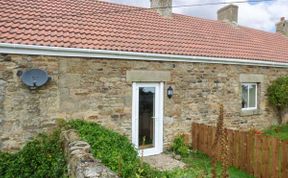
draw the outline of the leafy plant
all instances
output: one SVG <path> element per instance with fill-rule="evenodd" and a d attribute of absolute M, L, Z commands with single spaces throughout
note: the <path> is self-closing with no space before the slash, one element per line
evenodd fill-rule
<path fill-rule="evenodd" d="M 288 124 L 284 124 L 286 125 L 275 126 L 271 126 L 270 128 L 264 130 L 265 135 L 269 135 L 280 139 L 283 140 L 288 140 Z"/>
<path fill-rule="evenodd" d="M 277 110 L 278 114 L 278 123 L 281 124 L 282 122 L 283 112 L 287 109 L 288 105 L 288 78 L 286 75 L 285 77 L 281 77 L 272 82 L 272 83 L 268 88 L 267 92 L 268 98 L 269 103 Z"/>
<path fill-rule="evenodd" d="M 173 152 L 182 156 L 183 157 L 187 157 L 189 154 L 189 149 L 187 145 L 185 144 L 184 137 L 183 135 L 178 135 L 174 140 L 172 144 L 171 148 Z"/>
<path fill-rule="evenodd" d="M 59 137 L 60 131 L 58 130 L 50 135 L 42 134 L 37 137 L 32 141 L 26 144 L 23 149 L 18 152 L 14 154 L 2 153 L 0 151 L 0 177 L 8 178 L 12 177 L 15 178 L 19 177 L 24 178 L 34 178 L 45 177 L 54 178 L 65 177 L 66 169 L 66 165 L 64 157 L 64 154 L 60 145 Z"/>

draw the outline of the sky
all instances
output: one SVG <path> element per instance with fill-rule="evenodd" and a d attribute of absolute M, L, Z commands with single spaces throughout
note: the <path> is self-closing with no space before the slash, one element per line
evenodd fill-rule
<path fill-rule="evenodd" d="M 280 17 L 285 17 L 288 21 L 288 0 L 275 0 L 268 2 L 262 2 L 252 3 L 247 0 L 247 3 L 239 4 L 235 4 L 239 6 L 238 19 L 238 24 L 262 30 L 271 32 L 275 31 L 275 24 L 280 21 Z M 226 5 L 215 5 L 213 6 L 188 7 L 182 8 L 174 8 L 172 12 L 186 15 L 199 17 L 207 19 L 211 19 L 216 20 L 217 18 L 217 10 Z M 173 0 L 173 6 L 184 5 L 196 4 L 200 3 L 219 2 L 234 2 L 238 0 Z M 105 1 L 117 3 L 142 7 L 150 7 L 150 0 L 105 0 Z"/>

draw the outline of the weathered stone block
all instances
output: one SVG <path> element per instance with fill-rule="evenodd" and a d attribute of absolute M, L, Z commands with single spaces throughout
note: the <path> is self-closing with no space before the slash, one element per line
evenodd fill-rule
<path fill-rule="evenodd" d="M 78 88 L 80 87 L 81 75 L 77 74 L 71 74 L 67 75 L 64 75 L 60 78 L 59 83 L 60 88 L 61 86 L 64 87 L 64 86 L 68 88 Z M 84 85 L 83 87 L 85 87 Z"/>

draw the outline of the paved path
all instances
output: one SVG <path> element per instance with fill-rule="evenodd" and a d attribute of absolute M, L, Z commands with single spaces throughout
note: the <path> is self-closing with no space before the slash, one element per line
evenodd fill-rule
<path fill-rule="evenodd" d="M 185 167 L 185 163 L 182 162 L 175 159 L 173 159 L 171 155 L 163 154 L 158 154 L 160 155 L 156 155 L 144 157 L 144 162 L 148 163 L 151 166 L 157 169 L 162 171 L 171 170 L 178 167 L 179 168 L 183 168 Z"/>

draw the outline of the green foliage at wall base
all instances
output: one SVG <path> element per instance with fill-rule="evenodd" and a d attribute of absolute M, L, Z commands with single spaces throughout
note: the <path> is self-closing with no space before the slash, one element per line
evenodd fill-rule
<path fill-rule="evenodd" d="M 272 136 L 284 141 L 288 141 L 288 124 L 283 125 L 285 124 L 281 125 L 279 125 L 275 126 L 275 125 L 268 128 L 264 130 L 264 133 L 267 135 Z"/>
<path fill-rule="evenodd" d="M 182 156 L 183 157 L 187 157 L 189 154 L 189 149 L 187 145 L 185 145 L 184 136 L 182 135 L 180 135 L 176 137 L 173 141 L 171 148 L 173 152 Z"/>
<path fill-rule="evenodd" d="M 59 137 L 60 131 L 58 130 L 51 135 L 42 134 L 40 135 L 32 141 L 26 144 L 23 149 L 18 152 L 14 154 L 0 152 L 0 177 L 7 178 L 39 178 L 43 177 L 48 178 L 58 178 L 65 177 L 66 169 L 66 165 L 63 151 L 60 144 Z"/>

